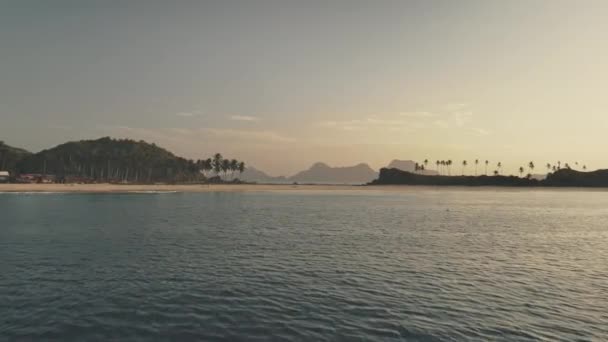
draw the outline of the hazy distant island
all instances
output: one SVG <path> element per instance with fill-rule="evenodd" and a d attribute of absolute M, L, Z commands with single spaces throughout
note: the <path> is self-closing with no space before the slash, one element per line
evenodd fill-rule
<path fill-rule="evenodd" d="M 104 137 L 96 140 L 85 140 L 69 142 L 35 153 L 10 146 L 0 141 L 0 182 L 25 183 L 58 183 L 81 184 L 103 183 L 122 184 L 224 184 L 240 183 L 279 184 L 421 185 L 440 186 L 503 186 L 526 187 L 608 187 L 608 170 L 585 172 L 574 170 L 567 164 L 547 165 L 548 175 L 533 175 L 534 163 L 530 162 L 528 166 L 530 173 L 524 176 L 524 167 L 519 168 L 520 176 L 499 174 L 502 166 L 499 162 L 492 175 L 488 175 L 488 161 L 474 160 L 475 174 L 480 170 L 481 175 L 452 175 L 452 161 L 418 162 L 407 160 L 394 160 L 378 172 L 365 163 L 343 167 L 333 167 L 321 162 L 315 163 L 308 169 L 289 176 L 271 176 L 238 160 L 225 158 L 219 152 L 209 158 L 194 160 L 180 157 L 158 146 L 142 141 Z M 462 165 L 463 174 L 468 163 L 463 160 Z M 427 169 L 432 164 L 437 165 L 437 170 Z"/>

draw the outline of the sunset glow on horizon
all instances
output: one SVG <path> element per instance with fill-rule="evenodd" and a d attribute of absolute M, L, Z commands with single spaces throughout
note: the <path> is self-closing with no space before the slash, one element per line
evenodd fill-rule
<path fill-rule="evenodd" d="M 518 168 L 534 160 L 538 173 L 544 173 L 546 163 L 578 163 L 591 169 L 608 168 L 602 147 L 606 144 L 608 96 L 608 44 L 606 40 L 608 3 L 604 1 L 373 1 L 260 1 L 140 1 L 118 2 L 96 1 L 17 1 L 0 3 L 0 119 L 0 141 L 34 151 L 71 140 L 108 136 L 150 141 L 188 158 L 203 158 L 219 151 L 274 175 L 290 175 L 319 161 L 335 166 L 354 165 L 363 162 L 378 170 L 394 159 L 429 160 L 432 167 L 436 160 L 452 159 L 457 166 L 464 160 L 502 162 L 505 173 L 516 174 Z"/>

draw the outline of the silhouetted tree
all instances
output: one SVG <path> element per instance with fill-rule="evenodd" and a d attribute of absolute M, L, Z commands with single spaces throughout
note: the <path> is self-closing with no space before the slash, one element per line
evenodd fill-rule
<path fill-rule="evenodd" d="M 223 169 L 223 157 L 220 153 L 216 153 L 213 158 L 212 164 L 214 172 L 219 176 Z"/>
<path fill-rule="evenodd" d="M 238 168 L 239 164 L 238 160 L 234 159 L 233 158 L 230 162 L 230 164 L 229 168 L 231 172 L 231 178 L 234 178 L 234 175 L 237 170 L 238 172 Z"/>
<path fill-rule="evenodd" d="M 239 162 L 238 167 L 239 175 L 242 176 L 242 173 L 245 171 L 246 167 L 245 163 L 243 162 Z"/>
<path fill-rule="evenodd" d="M 462 175 L 466 174 L 465 173 L 465 169 L 467 165 L 467 161 L 465 160 L 463 160 L 462 163 Z"/>
<path fill-rule="evenodd" d="M 487 177 L 487 170 L 489 162 L 488 160 L 485 160 L 485 174 Z"/>
<path fill-rule="evenodd" d="M 230 169 L 230 167 L 231 163 L 229 159 L 223 159 L 221 165 L 221 169 L 224 174 L 224 178 L 227 178 L 227 173 Z"/>
<path fill-rule="evenodd" d="M 533 171 L 535 166 L 533 162 L 534 161 L 530 161 L 528 165 L 530 172 L 531 174 L 532 172 Z"/>

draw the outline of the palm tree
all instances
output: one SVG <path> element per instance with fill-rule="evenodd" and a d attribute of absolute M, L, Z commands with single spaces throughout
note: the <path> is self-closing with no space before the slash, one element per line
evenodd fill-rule
<path fill-rule="evenodd" d="M 212 164 L 212 168 L 218 177 L 221 171 L 222 173 L 223 158 L 221 154 L 220 153 L 216 153 L 213 158 Z"/>
<path fill-rule="evenodd" d="M 238 170 L 238 166 L 239 164 L 238 160 L 234 159 L 233 158 L 230 162 L 231 178 L 234 178 L 234 173 Z"/>
<path fill-rule="evenodd" d="M 548 174 L 551 170 L 551 165 L 552 164 L 548 163 L 546 165 L 548 172 Z"/>
<path fill-rule="evenodd" d="M 438 159 L 436 162 L 437 171 L 439 175 L 440 173 L 440 168 L 439 168 L 441 163 Z"/>
<path fill-rule="evenodd" d="M 585 172 L 587 169 L 586 165 L 582 165 L 584 166 L 582 167 Z"/>
<path fill-rule="evenodd" d="M 224 174 L 224 178 L 227 178 L 227 173 L 230 169 L 231 161 L 227 159 L 223 159 L 221 165 L 221 170 Z"/>
<path fill-rule="evenodd" d="M 425 159 L 423 162 L 425 168 L 426 170 L 426 166 L 427 167 L 429 162 L 428 159 Z"/>
<path fill-rule="evenodd" d="M 479 162 L 479 160 L 477 159 L 475 159 L 475 176 L 477 176 L 477 169 Z"/>
<path fill-rule="evenodd" d="M 453 160 L 449 160 L 447 161 L 448 169 L 448 175 L 451 175 L 451 166 L 453 162 L 451 161 Z"/>
<path fill-rule="evenodd" d="M 245 170 L 246 168 L 246 166 L 244 162 L 240 162 L 238 165 L 239 176 L 240 174 L 240 177 Z"/>
<path fill-rule="evenodd" d="M 535 166 L 533 162 L 534 161 L 530 161 L 528 165 L 530 172 L 531 174 L 532 172 L 533 171 Z"/>
<path fill-rule="evenodd" d="M 522 167 L 519 168 L 520 177 L 522 177 L 524 170 L 524 168 Z"/>
<path fill-rule="evenodd" d="M 494 170 L 493 174 L 494 172 L 494 176 L 496 176 L 500 173 L 499 172 L 498 170 Z"/>
<path fill-rule="evenodd" d="M 500 174 L 500 172 L 502 167 L 502 163 L 500 162 L 497 163 L 497 168 Z"/>
<path fill-rule="evenodd" d="M 557 161 L 557 168 L 558 170 L 561 169 L 561 161 Z"/>
<path fill-rule="evenodd" d="M 466 165 L 467 167 L 467 162 L 468 161 L 464 160 L 462 162 L 462 175 L 464 176 Z"/>
<path fill-rule="evenodd" d="M 487 169 L 489 162 L 488 160 L 485 160 L 485 174 L 487 177 Z"/>
<path fill-rule="evenodd" d="M 205 172 L 209 172 L 213 170 L 213 160 L 210 158 L 209 158 L 204 161 L 204 168 Z"/>

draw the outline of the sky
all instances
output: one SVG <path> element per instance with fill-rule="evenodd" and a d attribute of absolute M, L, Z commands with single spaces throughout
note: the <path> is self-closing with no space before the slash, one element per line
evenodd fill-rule
<path fill-rule="evenodd" d="M 337 167 L 367 162 L 376 170 L 394 159 L 471 161 L 488 159 L 492 168 L 500 160 L 505 173 L 515 173 L 519 166 L 535 161 L 539 174 L 547 163 L 581 163 L 592 169 L 608 167 L 604 148 L 608 142 L 608 39 L 608 1 L 525 1 L 285 0 L 160 1 L 78 0 L 0 0 L 0 139 L 11 145 L 37 151 L 71 140 L 107 136 L 152 141 L 182 156 L 197 159 L 219 152 L 228 157 L 240 159 L 273 175 L 291 174 L 320 161 Z"/>

